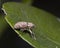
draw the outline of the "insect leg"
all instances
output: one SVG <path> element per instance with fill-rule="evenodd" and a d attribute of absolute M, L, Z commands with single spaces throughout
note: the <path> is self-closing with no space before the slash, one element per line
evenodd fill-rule
<path fill-rule="evenodd" d="M 30 32 L 32 38 L 36 40 L 36 38 L 34 32 L 33 33 L 31 29 L 27 30 Z"/>

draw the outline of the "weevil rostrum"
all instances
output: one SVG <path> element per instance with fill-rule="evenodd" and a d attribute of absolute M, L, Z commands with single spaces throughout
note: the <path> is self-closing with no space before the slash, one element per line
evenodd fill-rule
<path fill-rule="evenodd" d="M 23 22 L 18 22 L 14 25 L 14 29 L 20 29 L 22 32 L 26 30 L 30 32 L 28 33 L 30 33 L 32 38 L 36 40 L 36 38 L 34 32 L 32 32 L 32 29 L 36 26 L 34 24 L 30 22 L 26 22 L 22 21 Z"/>

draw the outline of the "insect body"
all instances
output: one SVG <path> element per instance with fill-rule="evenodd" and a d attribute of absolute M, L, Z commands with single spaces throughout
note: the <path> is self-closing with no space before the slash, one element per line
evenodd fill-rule
<path fill-rule="evenodd" d="M 20 29 L 22 31 L 26 30 L 29 31 L 33 39 L 34 38 L 36 40 L 34 32 L 32 32 L 32 30 L 35 26 L 33 23 L 29 22 L 18 22 L 14 25 L 14 29 Z"/>

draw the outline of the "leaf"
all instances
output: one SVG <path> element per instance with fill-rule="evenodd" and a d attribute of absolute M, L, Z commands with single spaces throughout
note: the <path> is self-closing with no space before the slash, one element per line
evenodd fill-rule
<path fill-rule="evenodd" d="M 60 36 L 59 38 L 60 34 L 60 23 L 57 19 L 57 17 L 43 10 L 33 7 L 34 6 L 29 6 L 25 4 L 14 2 L 8 2 L 4 4 L 3 7 L 7 13 L 6 17 L 5 18 L 6 20 L 16 33 L 22 38 L 24 39 L 22 40 L 24 40 L 34 47 L 37 48 L 60 48 Z M 20 22 L 18 21 L 22 21 L 33 22 L 35 24 L 36 28 L 33 29 L 34 32 L 36 36 L 36 40 L 32 39 L 29 34 L 26 34 L 20 31 L 16 30 L 14 30 L 14 26 L 16 22 Z"/>
<path fill-rule="evenodd" d="M 3 34 L 6 27 L 7 27 L 7 23 L 3 16 L 3 15 L 0 14 L 0 39 L 2 35 Z"/>

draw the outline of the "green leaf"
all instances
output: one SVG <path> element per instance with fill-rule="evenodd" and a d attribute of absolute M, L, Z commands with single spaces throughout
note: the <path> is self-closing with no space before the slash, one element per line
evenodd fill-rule
<path fill-rule="evenodd" d="M 7 27 L 7 23 L 4 17 L 2 17 L 4 16 L 0 14 L 0 39 L 2 35 L 3 34 L 6 27 Z"/>
<path fill-rule="evenodd" d="M 7 2 L 9 3 L 5 3 L 3 6 L 3 7 L 7 13 L 6 17 L 5 18 L 6 20 L 16 33 L 22 38 L 24 39 L 22 40 L 24 40 L 34 47 L 37 48 L 60 48 L 60 36 L 59 38 L 60 34 L 60 23 L 57 19 L 57 17 L 43 10 L 30 6 L 20 3 L 14 2 Z M 35 24 L 36 28 L 33 29 L 33 33 L 34 32 L 36 36 L 36 40 L 33 39 L 33 37 L 32 39 L 28 33 L 24 33 L 20 31 L 16 30 L 14 30 L 14 26 L 16 22 L 20 22 L 18 21 L 22 21 L 33 22 Z"/>

